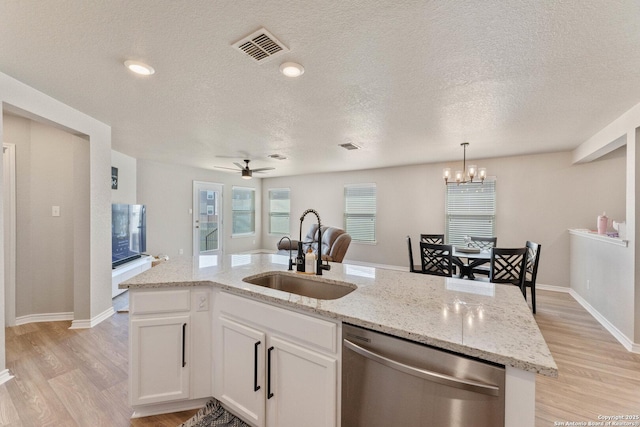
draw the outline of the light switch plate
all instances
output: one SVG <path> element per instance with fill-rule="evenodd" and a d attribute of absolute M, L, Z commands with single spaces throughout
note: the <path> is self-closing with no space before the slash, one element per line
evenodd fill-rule
<path fill-rule="evenodd" d="M 52 206 L 52 216 L 55 217 L 59 217 L 60 215 L 60 207 L 58 206 Z"/>

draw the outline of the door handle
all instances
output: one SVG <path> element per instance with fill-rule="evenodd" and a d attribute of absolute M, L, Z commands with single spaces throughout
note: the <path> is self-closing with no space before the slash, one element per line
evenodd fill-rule
<path fill-rule="evenodd" d="M 273 397 L 274 395 L 271 391 L 271 356 L 273 350 L 275 350 L 273 346 L 268 349 L 267 360 L 268 369 L 267 370 L 267 398 L 269 399 Z"/>
<path fill-rule="evenodd" d="M 498 386 L 483 383 L 471 380 L 466 380 L 412 366 L 393 360 L 364 348 L 345 339 L 343 343 L 345 347 L 359 354 L 364 357 L 391 368 L 425 380 L 465 390 L 493 396 L 499 396 L 500 390 Z"/>
<path fill-rule="evenodd" d="M 186 359 L 185 355 L 186 347 L 186 331 L 187 323 L 183 323 L 182 328 L 182 367 L 186 367 Z"/>
<path fill-rule="evenodd" d="M 258 391 L 261 387 L 257 384 L 258 380 L 258 348 L 261 343 L 260 341 L 259 341 L 254 344 L 254 391 Z"/>

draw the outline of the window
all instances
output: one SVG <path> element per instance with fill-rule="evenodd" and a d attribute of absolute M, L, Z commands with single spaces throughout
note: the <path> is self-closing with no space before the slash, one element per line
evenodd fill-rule
<path fill-rule="evenodd" d="M 495 180 L 486 179 L 483 183 L 471 183 L 456 185 L 447 185 L 445 206 L 446 212 L 446 241 L 451 245 L 465 245 L 465 236 L 490 237 L 495 237 L 496 189 Z"/>
<path fill-rule="evenodd" d="M 290 189 L 269 189 L 269 234 L 290 234 Z"/>
<path fill-rule="evenodd" d="M 375 243 L 376 239 L 375 229 L 376 229 L 376 184 L 358 184 L 356 185 L 346 185 L 344 190 L 345 200 L 345 209 L 344 213 L 345 231 L 350 234 L 352 240 L 356 242 Z"/>
<path fill-rule="evenodd" d="M 255 188 L 232 187 L 232 235 L 255 234 Z"/>

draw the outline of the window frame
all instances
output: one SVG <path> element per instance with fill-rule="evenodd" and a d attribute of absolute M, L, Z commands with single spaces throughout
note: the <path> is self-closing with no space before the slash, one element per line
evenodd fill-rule
<path fill-rule="evenodd" d="M 274 235 L 278 236 L 283 235 L 289 235 L 291 231 L 291 188 L 269 188 L 268 191 L 268 216 L 269 220 L 268 227 L 269 227 L 268 232 L 269 235 Z M 271 198 L 272 192 L 285 192 L 285 191 L 289 194 L 287 199 L 289 203 L 288 210 L 286 213 L 282 212 L 276 212 L 272 211 L 272 196 Z M 272 224 L 274 218 L 283 218 L 285 217 L 287 218 L 288 230 L 284 232 L 273 231 L 273 222 Z"/>
<path fill-rule="evenodd" d="M 445 192 L 445 201 L 444 205 L 445 215 L 445 240 L 447 244 L 455 246 L 465 246 L 464 235 L 472 235 L 478 237 L 496 237 L 497 190 L 497 181 L 495 177 L 487 177 L 483 183 L 450 184 L 446 185 Z M 459 201 L 451 201 L 452 192 L 459 192 L 466 189 L 490 190 L 490 198 L 476 197 L 476 205 L 463 207 Z M 452 220 L 458 220 L 459 227 L 467 227 L 463 223 L 476 223 L 471 229 L 476 232 L 467 232 L 463 234 L 456 231 Z M 454 213 L 451 213 L 452 203 L 457 203 L 454 207 Z M 489 226 L 481 224 L 482 221 L 489 221 Z M 467 212 L 463 212 L 466 208 Z"/>
<path fill-rule="evenodd" d="M 343 223 L 345 231 L 351 236 L 353 243 L 365 244 L 369 244 L 373 245 L 377 244 L 377 187 L 376 183 L 359 183 L 357 184 L 345 184 L 343 198 L 344 202 L 343 217 Z M 349 190 L 358 188 L 363 189 L 373 189 L 373 213 L 361 212 L 348 212 L 349 206 Z M 361 219 L 371 218 L 373 223 L 373 228 L 371 231 L 371 239 L 363 240 L 360 237 L 357 231 L 347 226 L 350 218 L 363 218 Z"/>
<path fill-rule="evenodd" d="M 256 189 L 252 187 L 232 186 L 231 203 L 231 207 L 232 213 L 231 217 L 232 223 L 232 238 L 235 237 L 256 236 Z M 235 227 L 235 223 L 236 216 L 238 212 L 250 212 L 251 216 L 251 222 L 252 230 L 248 232 L 236 232 Z M 248 192 L 252 195 L 251 202 L 251 209 L 247 210 L 243 209 L 235 209 L 234 204 L 236 191 L 243 191 Z"/>

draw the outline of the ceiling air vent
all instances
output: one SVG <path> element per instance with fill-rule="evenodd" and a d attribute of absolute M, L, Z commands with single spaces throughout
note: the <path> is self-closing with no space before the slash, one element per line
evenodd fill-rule
<path fill-rule="evenodd" d="M 286 160 L 287 158 L 286 156 L 279 154 L 271 154 L 267 157 L 279 160 Z"/>
<path fill-rule="evenodd" d="M 339 146 L 346 149 L 347 150 L 356 150 L 361 148 L 361 147 L 357 145 L 350 142 L 349 143 L 339 144 Z"/>
<path fill-rule="evenodd" d="M 232 45 L 252 58 L 257 62 L 264 62 L 268 59 L 279 54 L 290 51 L 289 49 L 264 28 L 261 29 L 243 38 Z"/>

